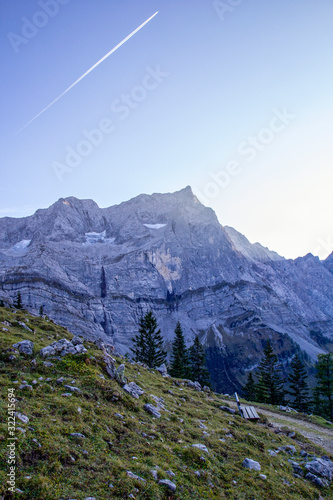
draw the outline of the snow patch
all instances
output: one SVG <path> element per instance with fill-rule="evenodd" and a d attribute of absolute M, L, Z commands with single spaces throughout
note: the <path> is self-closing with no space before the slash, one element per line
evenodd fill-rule
<path fill-rule="evenodd" d="M 168 224 L 142 224 L 146 227 L 150 229 L 159 229 L 164 227 Z"/>
<path fill-rule="evenodd" d="M 106 232 L 104 229 L 104 231 L 100 233 L 94 232 L 85 233 L 86 240 L 86 244 L 106 243 L 113 243 L 115 240 L 115 238 L 106 238 Z"/>
<path fill-rule="evenodd" d="M 31 241 L 31 239 L 29 240 L 22 240 L 17 243 L 12 247 L 12 251 L 15 252 L 19 253 L 23 251 L 30 245 Z"/>

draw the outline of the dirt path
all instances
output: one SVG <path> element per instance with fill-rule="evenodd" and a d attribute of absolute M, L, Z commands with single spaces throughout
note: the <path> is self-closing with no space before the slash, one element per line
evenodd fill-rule
<path fill-rule="evenodd" d="M 328 452 L 333 455 L 333 431 L 312 423 L 294 418 L 288 414 L 283 415 L 262 409 L 253 404 L 252 405 L 256 407 L 258 412 L 266 415 L 271 422 L 280 426 L 285 426 L 293 430 L 298 432 L 310 440 L 317 445 L 321 446 L 323 448 Z M 230 406 L 237 407 L 236 403 L 224 400 L 224 402 L 229 404 Z"/>

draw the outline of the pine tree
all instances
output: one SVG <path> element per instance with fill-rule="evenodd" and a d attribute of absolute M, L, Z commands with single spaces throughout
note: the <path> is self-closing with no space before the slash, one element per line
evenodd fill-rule
<path fill-rule="evenodd" d="M 102 266 L 101 273 L 101 282 L 100 286 L 101 290 L 101 298 L 105 298 L 107 294 L 106 278 L 104 266 Z"/>
<path fill-rule="evenodd" d="M 139 327 L 139 334 L 132 338 L 133 346 L 131 350 L 134 354 L 134 360 L 144 363 L 151 368 L 157 367 L 165 362 L 167 353 L 163 349 L 163 340 L 160 329 L 157 329 L 157 321 L 151 310 L 140 320 Z"/>
<path fill-rule="evenodd" d="M 17 309 L 22 309 L 23 307 L 21 295 L 20 291 L 19 293 L 18 291 L 15 302 L 14 303 L 14 307 Z"/>
<path fill-rule="evenodd" d="M 198 381 L 202 386 L 206 385 L 210 386 L 210 375 L 206 365 L 205 353 L 202 345 L 199 340 L 198 336 L 196 336 L 193 345 L 190 347 L 189 352 L 190 369 L 189 378 L 193 381 Z"/>
<path fill-rule="evenodd" d="M 251 401 L 256 401 L 257 399 L 257 386 L 254 380 L 252 372 L 249 372 L 247 382 L 243 389 L 243 396 L 246 400 Z"/>
<path fill-rule="evenodd" d="M 259 366 L 259 372 L 258 370 L 259 379 L 257 387 L 258 388 L 257 393 L 258 401 L 274 405 L 283 404 L 285 392 L 283 388 L 283 382 L 280 375 L 281 369 L 277 356 L 274 352 L 270 341 L 268 339 L 264 351 L 264 357 Z"/>
<path fill-rule="evenodd" d="M 44 308 L 42 304 L 39 309 L 39 316 L 42 317 L 44 316 Z"/>
<path fill-rule="evenodd" d="M 295 409 L 299 411 L 304 412 L 308 411 L 309 407 L 309 389 L 306 380 L 308 375 L 306 369 L 297 353 L 293 358 L 291 362 L 291 367 L 293 371 L 288 377 L 290 384 L 290 390 L 287 392 L 293 397 L 292 405 Z"/>
<path fill-rule="evenodd" d="M 322 354 L 318 355 L 318 362 L 316 366 L 317 370 L 316 376 L 317 380 L 317 385 L 316 390 L 322 405 L 321 409 L 326 417 L 333 421 L 333 357 L 331 353 L 327 354 Z"/>
<path fill-rule="evenodd" d="M 172 345 L 172 355 L 171 360 L 170 375 L 176 378 L 187 378 L 189 375 L 189 357 L 187 349 L 185 343 L 183 332 L 179 321 L 176 326 L 175 333 L 175 338 Z"/>
<path fill-rule="evenodd" d="M 0 307 L 4 307 L 4 302 L 1 298 L 0 303 Z"/>

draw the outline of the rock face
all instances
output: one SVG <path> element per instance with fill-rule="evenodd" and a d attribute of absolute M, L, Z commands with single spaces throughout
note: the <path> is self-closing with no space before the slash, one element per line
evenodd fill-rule
<path fill-rule="evenodd" d="M 270 338 L 277 353 L 287 360 L 295 351 L 295 342 L 315 360 L 318 353 L 326 352 L 333 341 L 333 256 L 323 262 L 311 255 L 293 260 L 286 260 L 258 244 L 253 245 L 243 236 L 232 228 L 221 226 L 213 210 L 202 205 L 188 188 L 172 194 L 141 195 L 117 206 L 101 209 L 92 200 L 61 199 L 47 209 L 38 210 L 34 215 L 22 219 L 0 218 L 0 298 L 11 304 L 20 290 L 24 307 L 37 314 L 41 305 L 45 314 L 74 333 L 90 339 L 101 338 L 123 354 L 128 351 L 141 316 L 151 308 L 158 319 L 159 325 L 169 348 L 177 321 L 181 323 L 188 345 L 197 333 L 207 350 L 208 365 L 215 368 L 216 378 L 213 388 L 225 392 L 239 390 L 246 377 L 246 371 L 256 366 L 260 360 L 264 340 Z"/>

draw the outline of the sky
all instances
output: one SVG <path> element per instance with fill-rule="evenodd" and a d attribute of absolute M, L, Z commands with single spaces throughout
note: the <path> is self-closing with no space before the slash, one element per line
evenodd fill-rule
<path fill-rule="evenodd" d="M 219 0 L 1 0 L 0 5 L 1 119 L 0 130 L 0 217 L 24 217 L 67 196 L 94 199 L 101 208 L 117 204 L 142 193 L 173 192 L 190 185 L 201 202 L 215 210 L 221 224 L 234 227 L 253 243 L 257 241 L 287 258 L 297 258 L 310 252 L 323 259 L 333 251 L 332 211 L 333 51 L 333 2 L 329 0 Z M 157 12 L 155 16 L 99 64 L 100 60 Z M 94 69 L 72 85 L 95 65 Z"/>

